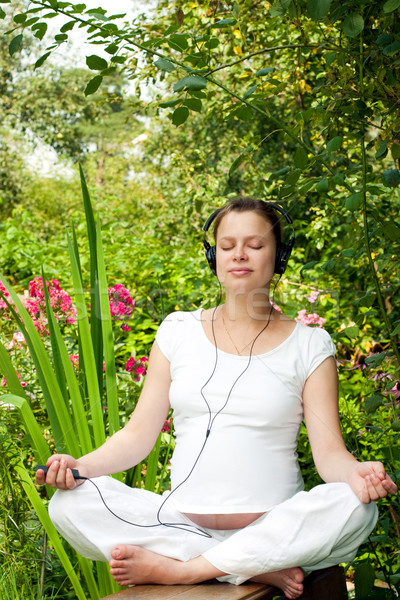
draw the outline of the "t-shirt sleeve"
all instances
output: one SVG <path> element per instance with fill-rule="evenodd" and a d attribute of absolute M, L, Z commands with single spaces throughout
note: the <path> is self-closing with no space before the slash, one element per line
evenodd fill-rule
<path fill-rule="evenodd" d="M 177 326 L 180 319 L 179 316 L 183 314 L 179 311 L 174 313 L 169 314 L 162 322 L 159 327 L 156 334 L 155 339 L 161 351 L 167 359 L 171 362 L 173 354 L 176 341 L 177 331 Z"/>
<path fill-rule="evenodd" d="M 308 359 L 306 369 L 306 378 L 308 378 L 319 365 L 329 356 L 335 356 L 336 352 L 336 348 L 328 332 L 321 328 L 313 328 L 311 333 L 309 346 Z"/>

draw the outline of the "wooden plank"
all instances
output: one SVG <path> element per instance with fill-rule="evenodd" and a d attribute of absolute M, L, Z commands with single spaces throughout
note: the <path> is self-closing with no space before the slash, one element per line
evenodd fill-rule
<path fill-rule="evenodd" d="M 147 585 L 133 586 L 105 598 L 112 600 L 169 600 L 173 599 L 178 600 L 256 600 L 261 599 L 266 600 L 271 599 L 278 590 L 264 584 L 250 583 L 245 583 L 239 586 L 227 583 L 212 582 L 190 586 L 180 585 L 171 586 L 155 585 Z"/>

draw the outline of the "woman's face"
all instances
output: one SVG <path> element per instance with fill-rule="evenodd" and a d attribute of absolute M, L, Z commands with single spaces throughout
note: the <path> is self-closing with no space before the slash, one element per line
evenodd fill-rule
<path fill-rule="evenodd" d="M 255 211 L 247 211 L 243 212 L 231 211 L 220 222 L 217 233 L 216 244 L 217 277 L 227 290 L 244 293 L 264 288 L 270 283 L 274 273 L 276 250 L 276 242 L 271 223 Z"/>

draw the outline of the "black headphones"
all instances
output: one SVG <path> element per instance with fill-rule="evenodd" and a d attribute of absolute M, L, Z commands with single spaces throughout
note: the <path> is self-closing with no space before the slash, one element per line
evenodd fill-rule
<path fill-rule="evenodd" d="M 267 204 L 280 213 L 281 213 L 287 222 L 291 226 L 292 232 L 292 236 L 287 243 L 281 242 L 278 244 L 275 261 L 274 272 L 280 275 L 284 273 L 294 245 L 295 243 L 295 233 L 292 220 L 288 213 L 280 206 L 274 203 L 267 202 Z M 216 276 L 216 245 L 211 246 L 206 239 L 206 233 L 209 229 L 213 221 L 222 209 L 218 209 L 213 212 L 207 220 L 203 228 L 204 233 L 203 238 L 203 243 L 205 250 L 205 255 L 212 272 Z"/>

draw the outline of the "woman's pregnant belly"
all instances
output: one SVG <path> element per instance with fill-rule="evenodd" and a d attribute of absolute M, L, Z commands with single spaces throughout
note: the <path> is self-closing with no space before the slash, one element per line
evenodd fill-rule
<path fill-rule="evenodd" d="M 266 513 L 248 513 L 226 514 L 201 514 L 185 513 L 185 515 L 195 523 L 201 527 L 219 530 L 240 529 L 249 525 L 260 517 Z"/>

